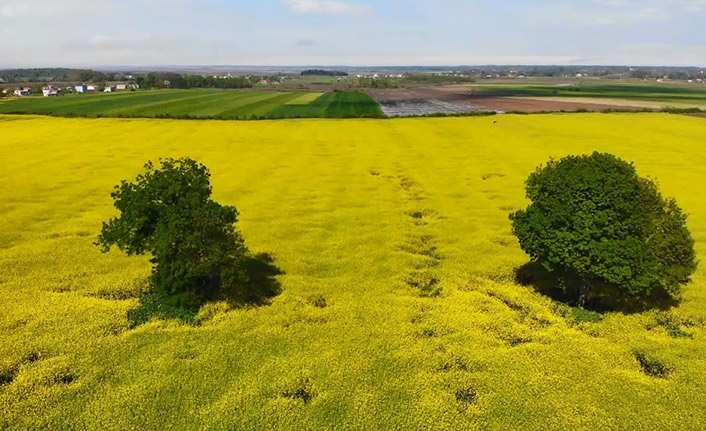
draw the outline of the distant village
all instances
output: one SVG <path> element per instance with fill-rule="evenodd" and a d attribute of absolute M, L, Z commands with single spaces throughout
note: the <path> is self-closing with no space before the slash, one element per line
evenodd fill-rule
<path fill-rule="evenodd" d="M 102 85 L 82 83 L 81 84 L 63 87 L 51 85 L 46 85 L 41 87 L 43 97 L 55 97 L 67 94 L 93 94 L 101 92 L 110 93 L 120 91 L 135 91 L 141 87 L 136 83 L 120 83 L 112 85 Z M 32 87 L 26 86 L 14 89 L 4 88 L 1 92 L 7 96 L 24 97 L 33 95 L 36 91 Z"/>
<path fill-rule="evenodd" d="M 206 70 L 193 74 L 185 74 L 165 71 L 134 74 L 77 69 L 50 68 L 46 69 L 14 69 L 0 70 L 0 96 L 26 97 L 41 93 L 45 97 L 56 97 L 68 94 L 88 94 L 133 91 L 143 88 L 219 88 L 226 89 L 265 86 L 273 87 L 292 82 L 296 85 L 297 75 L 304 77 L 308 75 L 325 75 L 333 78 L 330 83 L 345 83 L 363 88 L 396 88 L 409 85 L 435 85 L 472 83 L 484 80 L 523 80 L 532 78 L 547 79 L 628 80 L 660 83 L 680 82 L 704 85 L 706 81 L 706 71 L 702 68 L 638 68 L 622 66 L 486 66 L 480 67 L 449 68 L 440 67 L 397 68 L 390 70 L 368 70 L 360 69 L 336 70 L 308 69 L 296 74 L 289 70 L 276 71 L 262 70 L 265 75 L 220 73 L 215 74 Z"/>

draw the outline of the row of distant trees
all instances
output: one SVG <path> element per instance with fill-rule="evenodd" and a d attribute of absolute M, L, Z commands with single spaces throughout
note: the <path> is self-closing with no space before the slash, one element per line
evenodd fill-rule
<path fill-rule="evenodd" d="M 439 67 L 395 68 L 397 71 L 405 73 L 407 81 L 431 84 L 458 83 L 471 82 L 475 79 L 486 77 L 534 76 L 547 77 L 573 76 L 579 73 L 590 76 L 612 78 L 628 77 L 640 79 L 649 79 L 666 78 L 677 80 L 689 80 L 706 79 L 706 70 L 692 67 L 650 67 L 635 68 L 624 66 L 482 66 L 478 67 L 441 68 L 447 72 L 438 75 Z M 33 68 L 31 69 L 14 69 L 0 70 L 0 83 L 73 82 L 97 82 L 128 81 L 133 79 L 133 74 L 121 72 L 103 72 L 87 69 L 51 68 Z M 260 76 L 256 77 L 214 77 L 166 72 L 154 72 L 146 74 L 135 74 L 135 79 L 142 87 L 153 88 L 249 88 L 261 80 L 274 81 L 279 77 Z M 301 76 L 348 76 L 347 72 L 332 70 L 310 69 L 301 72 Z M 360 86 L 369 87 L 380 87 L 381 83 L 363 82 Z M 390 87 L 382 84 L 384 88 Z"/>
<path fill-rule="evenodd" d="M 348 76 L 348 73 L 341 71 L 330 70 L 314 69 L 310 69 L 301 72 L 301 76 L 331 76 L 335 77 L 342 76 Z"/>
<path fill-rule="evenodd" d="M 706 74 L 704 71 L 696 70 L 687 70 L 677 69 L 673 70 L 655 69 L 635 69 L 630 71 L 630 77 L 641 79 L 655 79 L 667 77 L 668 79 L 677 80 L 687 80 L 706 79 Z"/>
<path fill-rule="evenodd" d="M 260 78 L 243 77 L 239 76 L 227 77 L 217 77 L 174 73 L 166 72 L 156 72 L 134 78 L 136 82 L 142 88 L 177 88 L 181 89 L 196 88 L 253 88 L 254 82 L 258 82 Z"/>
<path fill-rule="evenodd" d="M 0 71 L 0 79 L 6 83 L 41 82 L 94 82 L 117 81 L 127 80 L 126 74 L 120 73 L 106 73 L 88 69 L 50 68 L 34 68 L 30 69 L 10 69 Z"/>
<path fill-rule="evenodd" d="M 358 86 L 362 88 L 399 88 L 399 81 L 387 78 L 385 78 L 359 77 L 358 80 Z"/>
<path fill-rule="evenodd" d="M 706 78 L 706 69 L 690 67 L 649 67 L 607 66 L 504 66 L 491 68 L 485 67 L 463 70 L 464 73 L 471 77 L 482 77 L 488 74 L 504 77 L 521 74 L 530 77 L 552 77 L 573 76 L 579 73 L 586 75 L 597 77 L 613 78 L 628 77 L 642 79 L 654 79 L 666 77 L 670 79 L 681 80 Z"/>
<path fill-rule="evenodd" d="M 101 83 L 115 81 L 134 81 L 143 88 L 251 88 L 256 83 L 263 79 L 271 80 L 275 78 L 263 77 L 245 77 L 239 76 L 217 77 L 166 72 L 154 72 L 143 75 L 132 76 L 121 73 L 105 73 L 92 70 L 56 68 L 43 68 L 39 69 L 16 69 L 0 71 L 0 79 L 6 83 L 43 82 L 82 82 Z"/>

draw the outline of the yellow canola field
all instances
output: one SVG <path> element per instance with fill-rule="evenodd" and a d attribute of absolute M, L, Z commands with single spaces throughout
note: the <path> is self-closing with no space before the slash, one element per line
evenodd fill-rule
<path fill-rule="evenodd" d="M 523 182 L 529 173 L 549 158 L 600 150 L 635 162 L 640 174 L 657 178 L 665 195 L 675 197 L 687 213 L 700 259 L 706 257 L 706 119 L 664 114 L 558 114 L 548 115 L 378 120 L 297 120 L 248 122 L 0 117 L 0 430 L 282 429 L 595 430 L 706 430 L 706 274 L 701 264 L 677 308 L 632 314 L 582 315 L 513 281 L 516 269 L 528 260 L 511 234 L 508 213 L 525 205 Z M 208 304 L 200 311 L 201 325 L 156 320 L 131 329 L 126 314 L 136 306 L 150 268 L 147 257 L 127 257 L 116 251 L 103 255 L 93 243 L 103 221 L 115 213 L 109 193 L 121 179 L 133 179 L 148 159 L 183 156 L 193 157 L 211 168 L 215 199 L 239 208 L 243 235 L 253 253 L 268 253 L 280 271 L 281 292 L 266 305 L 232 309 L 225 303 Z M 639 359 L 669 369 L 666 379 L 647 374 Z"/>

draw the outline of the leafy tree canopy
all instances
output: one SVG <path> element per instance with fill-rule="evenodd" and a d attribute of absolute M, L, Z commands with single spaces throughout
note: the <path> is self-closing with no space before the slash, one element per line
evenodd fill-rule
<path fill-rule="evenodd" d="M 135 182 L 122 181 L 111 194 L 120 215 L 104 223 L 98 241 L 105 253 L 114 245 L 129 255 L 151 254 L 153 267 L 150 282 L 153 290 L 161 294 L 178 296 L 185 304 L 195 304 L 203 300 L 235 289 L 246 277 L 242 268 L 242 259 L 247 250 L 239 232 L 235 229 L 238 213 L 235 207 L 221 205 L 211 199 L 210 173 L 205 166 L 191 159 L 164 159 L 158 167 L 149 162 L 145 165 L 146 172 L 138 175 Z"/>
<path fill-rule="evenodd" d="M 633 165 L 612 155 L 595 152 L 591 155 L 569 156 L 558 161 L 551 161 L 530 175 L 526 183 L 526 195 L 532 202 L 529 207 L 510 215 L 514 232 L 524 250 L 547 270 L 558 276 L 565 291 L 576 297 L 579 306 L 584 306 L 590 297 L 601 299 L 610 298 L 616 301 L 645 301 L 659 297 L 677 297 L 681 284 L 688 282 L 696 267 L 694 242 L 686 225 L 686 216 L 674 200 L 663 198 L 655 183 L 648 179 L 639 177 Z"/>

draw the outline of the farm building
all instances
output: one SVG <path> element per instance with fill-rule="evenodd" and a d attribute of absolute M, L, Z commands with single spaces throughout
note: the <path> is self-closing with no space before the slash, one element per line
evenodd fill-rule
<path fill-rule="evenodd" d="M 117 87 L 115 86 L 106 86 L 103 91 L 108 93 L 112 92 L 116 92 L 117 91 Z"/>
<path fill-rule="evenodd" d="M 25 88 L 18 89 L 13 92 L 13 95 L 22 97 L 23 96 L 28 96 L 32 94 L 32 89 L 28 87 L 23 87 Z"/>
<path fill-rule="evenodd" d="M 59 95 L 59 89 L 52 86 L 44 86 L 42 89 L 43 96 L 46 97 L 54 97 Z"/>
<path fill-rule="evenodd" d="M 78 93 L 84 93 L 87 91 L 87 87 L 89 87 L 85 84 L 83 84 L 75 86 L 75 91 Z"/>
<path fill-rule="evenodd" d="M 119 84 L 115 84 L 115 88 L 117 91 L 130 90 L 134 90 L 139 89 L 139 85 L 135 83 L 123 83 Z"/>

